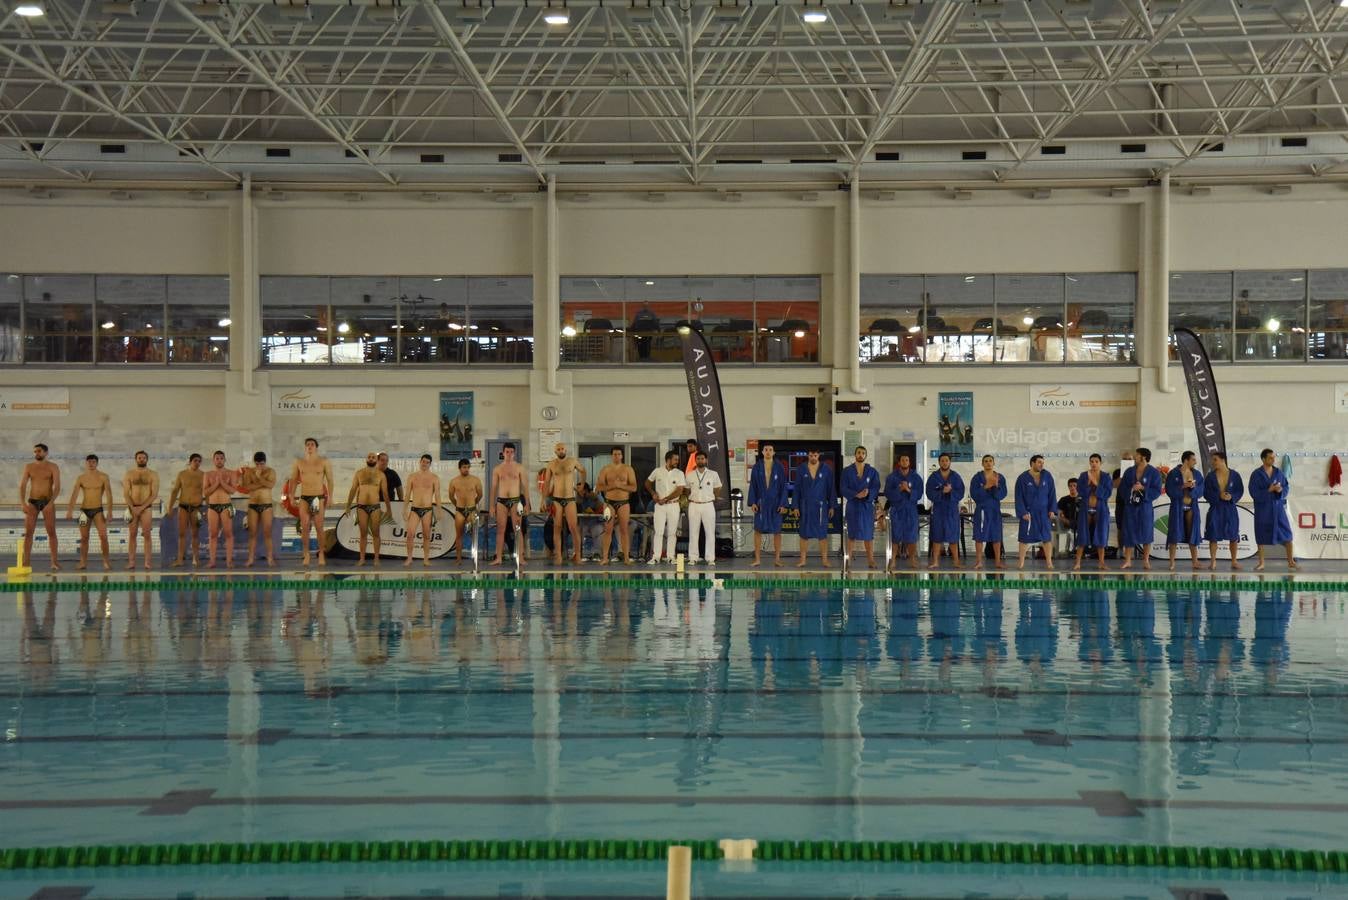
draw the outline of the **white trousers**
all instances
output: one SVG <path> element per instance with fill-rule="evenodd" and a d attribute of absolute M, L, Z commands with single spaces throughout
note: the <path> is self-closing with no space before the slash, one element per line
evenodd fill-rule
<path fill-rule="evenodd" d="M 705 530 L 707 534 L 706 541 L 706 559 L 710 562 L 715 562 L 715 516 L 716 512 L 714 503 L 694 503 L 690 502 L 688 508 L 689 527 L 688 544 L 688 552 L 690 559 L 696 560 L 698 551 L 699 535 L 701 531 Z"/>
<path fill-rule="evenodd" d="M 659 559 L 663 557 L 672 560 L 675 555 L 680 512 L 680 507 L 678 503 L 655 504 L 654 510 L 652 558 Z M 667 542 L 667 552 L 665 548 Z"/>

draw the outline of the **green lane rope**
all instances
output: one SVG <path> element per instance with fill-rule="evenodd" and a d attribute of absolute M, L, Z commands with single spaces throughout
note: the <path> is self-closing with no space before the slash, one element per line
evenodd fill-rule
<path fill-rule="evenodd" d="M 361 580 L 359 576 L 328 574 L 310 579 L 257 579 L 243 575 L 232 581 L 218 578 L 129 581 L 104 581 L 88 575 L 84 581 L 45 579 L 0 582 L 0 593 L 155 590 L 162 591 L 315 590 L 346 592 L 369 590 L 506 590 L 591 588 L 600 589 L 623 589 L 668 588 L 705 589 L 717 586 L 732 590 L 828 590 L 943 589 L 977 590 L 990 588 L 1022 590 L 1123 590 L 1172 591 L 1176 590 L 1229 591 L 1287 590 L 1348 593 L 1348 581 L 1228 580 L 1097 577 L 972 577 L 940 572 L 924 577 L 846 578 L 791 577 L 773 578 L 724 576 L 717 580 L 702 572 L 695 576 L 681 577 L 664 574 L 644 577 L 559 575 L 524 579 L 504 578 L 418 578 Z"/>
<path fill-rule="evenodd" d="M 670 846 L 690 846 L 694 860 L 720 860 L 723 855 L 716 840 L 555 840 L 315 841 L 74 846 L 0 849 L 0 870 L 139 866 L 432 861 L 665 861 Z M 754 852 L 757 860 L 847 863 L 959 863 L 1281 871 L 1348 875 L 1348 852 L 1340 851 L 1114 844 L 881 841 L 763 841 Z"/>

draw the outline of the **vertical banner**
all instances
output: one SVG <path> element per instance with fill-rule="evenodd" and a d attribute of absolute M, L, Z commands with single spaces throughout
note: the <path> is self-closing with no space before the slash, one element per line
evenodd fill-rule
<path fill-rule="evenodd" d="M 1209 358 L 1198 336 L 1187 328 L 1176 328 L 1174 333 L 1178 352 L 1183 369 L 1200 449 L 1198 456 L 1201 468 L 1206 472 L 1210 466 L 1210 455 L 1215 451 L 1226 453 L 1224 429 L 1218 394 Z"/>
<path fill-rule="evenodd" d="M 940 392 L 938 403 L 938 422 L 939 444 L 938 454 L 948 453 L 954 462 L 966 462 L 974 460 L 973 436 L 974 432 L 973 392 Z M 920 463 L 914 460 L 914 466 L 920 468 Z"/>
<path fill-rule="evenodd" d="M 683 359 L 695 426 L 695 436 L 700 446 L 708 455 L 708 466 L 717 472 L 723 485 L 721 500 L 715 505 L 718 510 L 728 509 L 731 484 L 729 468 L 729 451 L 722 394 L 712 354 L 702 334 L 686 325 L 679 328 L 682 343 Z"/>
<path fill-rule="evenodd" d="M 439 412 L 440 460 L 449 460 L 472 456 L 473 438 L 474 393 L 470 390 L 459 392 L 441 392 L 439 396 Z"/>

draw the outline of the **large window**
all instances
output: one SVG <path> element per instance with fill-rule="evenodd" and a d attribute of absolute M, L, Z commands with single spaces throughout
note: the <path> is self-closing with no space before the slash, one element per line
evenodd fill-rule
<path fill-rule="evenodd" d="M 1137 286 L 1135 273 L 1001 274 L 972 273 L 952 275 L 868 275 L 862 276 L 859 351 L 862 362 L 881 364 L 904 363 L 1131 363 L 1135 359 L 1134 322 Z"/>
<path fill-rule="evenodd" d="M 155 365 L 173 364 L 220 365 L 228 363 L 229 313 L 228 277 L 219 276 L 107 275 L 30 275 L 8 274 L 0 276 L 0 363 Z"/>
<path fill-rule="evenodd" d="M 1213 362 L 1299 362 L 1322 359 L 1344 360 L 1348 334 L 1348 269 L 1314 270 L 1251 270 L 1171 273 L 1170 281 L 1170 328 L 1187 327 L 1199 335 Z"/>
<path fill-rule="evenodd" d="M 268 276 L 261 279 L 263 365 L 446 364 L 529 364 L 533 354 L 531 277 L 372 277 Z"/>
<path fill-rule="evenodd" d="M 678 328 L 688 326 L 701 330 L 718 363 L 769 364 L 813 362 L 818 361 L 820 281 L 817 277 L 755 276 L 691 277 L 571 277 L 561 279 L 562 361 L 569 364 L 679 363 L 683 357 Z"/>

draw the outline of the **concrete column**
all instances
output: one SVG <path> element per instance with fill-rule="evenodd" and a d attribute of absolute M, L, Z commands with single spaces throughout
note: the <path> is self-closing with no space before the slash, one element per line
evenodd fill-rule
<path fill-rule="evenodd" d="M 251 176 L 246 176 L 239 192 L 231 203 L 230 226 L 230 363 L 226 378 L 224 413 L 226 429 L 235 434 L 250 433 L 263 440 L 270 434 L 270 394 L 268 374 L 259 371 L 260 357 L 261 317 L 259 285 L 257 213 L 253 202 Z"/>

